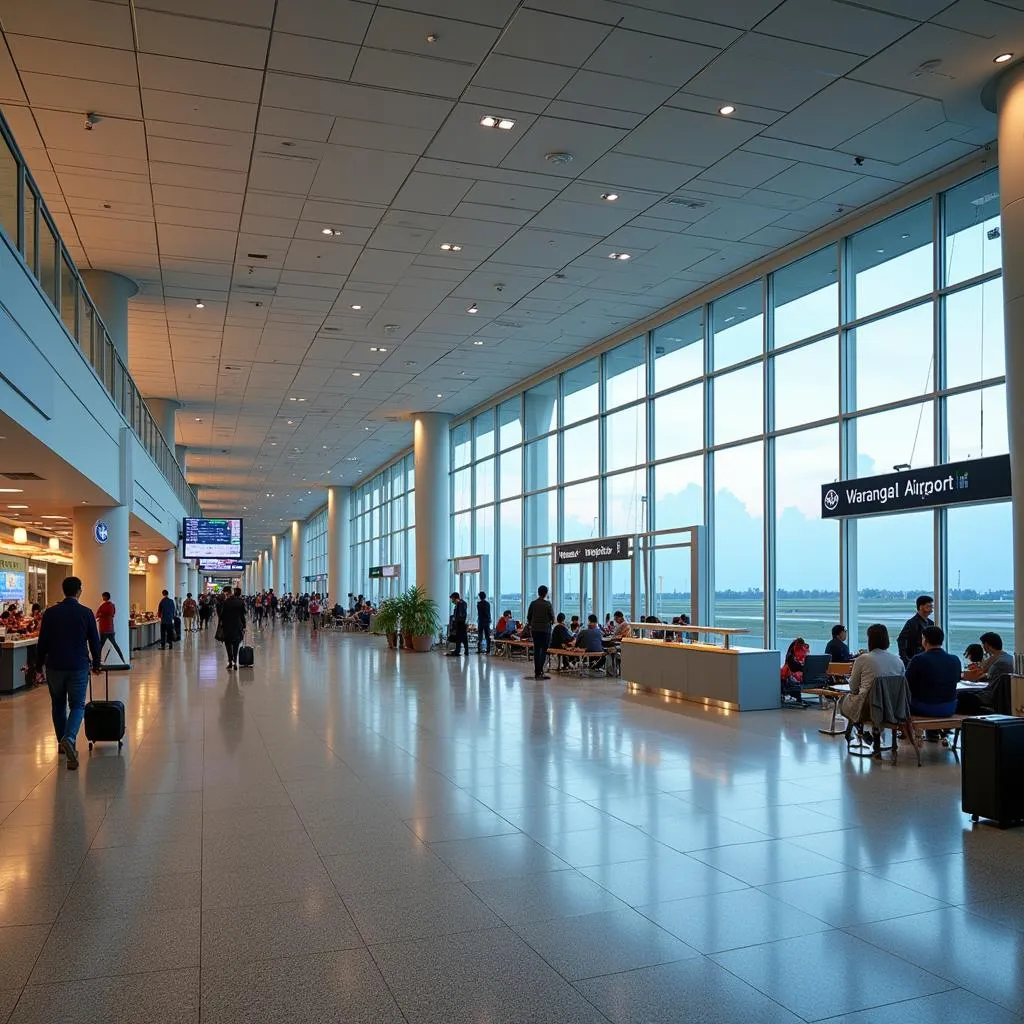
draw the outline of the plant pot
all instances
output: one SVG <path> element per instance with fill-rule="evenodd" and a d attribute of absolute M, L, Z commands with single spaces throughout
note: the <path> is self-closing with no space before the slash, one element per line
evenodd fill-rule
<path fill-rule="evenodd" d="M 402 648 L 408 650 L 413 650 L 413 639 L 412 634 L 406 633 L 402 635 Z"/>
<path fill-rule="evenodd" d="M 419 653 L 429 653 L 433 644 L 433 638 L 430 634 L 423 636 L 414 636 L 412 639 L 412 649 Z"/>
<path fill-rule="evenodd" d="M 387 647 L 394 649 L 398 647 L 398 633 L 386 633 Z"/>

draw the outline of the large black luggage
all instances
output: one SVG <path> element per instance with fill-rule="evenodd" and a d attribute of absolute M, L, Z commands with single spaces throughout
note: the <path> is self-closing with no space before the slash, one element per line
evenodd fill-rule
<path fill-rule="evenodd" d="M 95 742 L 117 742 L 119 751 L 122 747 L 125 730 L 125 704 L 120 700 L 109 701 L 109 673 L 105 671 L 105 700 L 95 701 L 92 696 L 92 680 L 90 675 L 89 688 L 89 700 L 84 709 L 84 728 L 90 751 Z"/>
<path fill-rule="evenodd" d="M 241 667 L 252 667 L 254 664 L 254 656 L 253 647 L 246 645 L 241 645 L 238 650 L 238 665 Z"/>
<path fill-rule="evenodd" d="M 962 809 L 976 821 L 982 818 L 993 820 L 1002 828 L 1024 820 L 1024 786 L 1020 783 L 1024 775 L 1024 718 L 1000 715 L 971 717 L 964 721 L 962 733 Z"/>
<path fill-rule="evenodd" d="M 173 621 L 173 638 L 175 642 L 181 642 L 181 618 L 176 615 Z"/>

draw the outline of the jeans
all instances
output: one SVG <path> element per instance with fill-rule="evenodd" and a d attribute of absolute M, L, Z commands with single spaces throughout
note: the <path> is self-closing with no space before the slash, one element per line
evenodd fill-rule
<path fill-rule="evenodd" d="M 46 669 L 46 673 L 51 699 L 52 718 L 57 741 L 66 738 L 74 744 L 83 720 L 89 674 L 89 669 L 67 670 Z"/>
<path fill-rule="evenodd" d="M 127 662 L 116 640 L 116 636 L 114 632 L 101 632 L 100 637 L 101 649 L 108 639 L 110 641 L 113 647 L 123 662 Z"/>
<path fill-rule="evenodd" d="M 160 644 L 161 648 L 168 646 L 173 646 L 174 636 L 174 627 L 173 622 L 169 623 L 161 622 L 160 629 Z"/>
<path fill-rule="evenodd" d="M 477 652 L 479 653 L 485 649 L 489 654 L 490 648 L 490 627 L 489 623 L 478 623 L 477 630 Z"/>
<path fill-rule="evenodd" d="M 242 641 L 226 640 L 224 642 L 227 654 L 228 662 L 231 664 L 237 664 L 238 656 L 238 651 Z"/>
<path fill-rule="evenodd" d="M 456 622 L 453 626 L 450 639 L 454 639 L 455 645 L 454 652 L 457 656 L 463 648 L 467 656 L 469 654 L 468 639 L 468 628 L 466 622 Z"/>
<path fill-rule="evenodd" d="M 533 630 L 532 635 L 534 651 L 535 678 L 540 678 L 544 673 L 545 664 L 547 659 L 547 651 L 550 643 L 551 633 Z"/>

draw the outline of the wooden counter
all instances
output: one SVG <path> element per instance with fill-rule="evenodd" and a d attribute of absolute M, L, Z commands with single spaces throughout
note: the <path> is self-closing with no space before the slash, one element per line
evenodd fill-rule
<path fill-rule="evenodd" d="M 25 676 L 23 670 L 27 662 L 35 660 L 35 652 L 37 644 L 37 638 L 15 640 L 5 639 L 0 645 L 0 693 L 10 693 L 25 686 Z"/>
<path fill-rule="evenodd" d="M 776 709 L 780 707 L 780 654 L 776 651 L 698 643 L 671 643 L 660 640 L 629 638 L 621 642 L 622 679 L 641 689 L 669 694 L 678 698 L 740 711 Z"/>

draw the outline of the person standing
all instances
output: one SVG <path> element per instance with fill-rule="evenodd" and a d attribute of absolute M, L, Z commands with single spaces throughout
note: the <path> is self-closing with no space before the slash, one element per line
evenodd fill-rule
<path fill-rule="evenodd" d="M 160 648 L 173 647 L 174 637 L 174 621 L 177 615 L 177 609 L 174 601 L 169 595 L 168 590 L 163 590 L 161 600 L 158 606 L 157 612 L 160 623 Z"/>
<path fill-rule="evenodd" d="M 547 598 L 548 588 L 542 584 L 537 591 L 538 597 L 531 602 L 527 612 L 527 622 L 534 648 L 534 677 L 537 681 L 551 678 L 544 671 L 552 630 L 555 620 L 552 604 Z"/>
<path fill-rule="evenodd" d="M 916 598 L 916 614 L 907 620 L 897 639 L 898 652 L 904 666 L 908 665 L 911 659 L 924 651 L 923 638 L 924 629 L 935 624 L 931 617 L 934 609 L 934 598 L 925 594 Z"/>
<path fill-rule="evenodd" d="M 122 662 L 127 662 L 116 640 L 114 623 L 116 612 L 116 608 L 112 601 L 110 592 L 102 592 L 103 601 L 97 609 L 95 614 L 100 640 L 101 650 L 105 643 L 109 640 Z"/>
<path fill-rule="evenodd" d="M 182 618 L 184 622 L 185 631 L 190 633 L 196 631 L 195 621 L 198 609 L 197 604 L 192 595 L 189 591 L 182 605 Z"/>
<path fill-rule="evenodd" d="M 491 606 L 487 599 L 486 592 L 482 591 L 478 593 L 477 614 L 477 653 L 490 653 Z"/>
<path fill-rule="evenodd" d="M 220 611 L 219 628 L 222 634 L 228 661 L 227 666 L 229 670 L 238 668 L 238 651 L 244 638 L 246 626 L 246 607 L 241 595 L 241 588 L 235 588 L 233 594 L 225 599 Z"/>
<path fill-rule="evenodd" d="M 43 615 L 37 645 L 38 664 L 46 668 L 47 683 L 51 698 L 52 721 L 59 748 L 65 756 L 68 770 L 76 770 L 80 762 L 75 742 L 84 717 L 90 662 L 93 673 L 100 672 L 101 645 L 95 615 L 79 603 L 83 584 L 79 578 L 72 576 L 64 579 L 62 585 L 64 600 L 48 609 Z"/>
<path fill-rule="evenodd" d="M 460 592 L 453 592 L 450 596 L 453 606 L 453 611 L 450 624 L 449 640 L 454 639 L 456 650 L 448 652 L 448 656 L 457 657 L 464 647 L 467 657 L 469 653 L 468 642 L 468 605 L 461 597 Z"/>
<path fill-rule="evenodd" d="M 311 632 L 317 632 L 321 624 L 321 606 L 318 594 L 313 594 L 310 600 L 308 608 L 311 625 Z"/>

